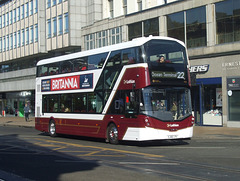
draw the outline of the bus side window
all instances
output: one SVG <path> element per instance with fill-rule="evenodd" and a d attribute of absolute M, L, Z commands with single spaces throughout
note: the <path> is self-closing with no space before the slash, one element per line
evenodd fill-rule
<path fill-rule="evenodd" d="M 136 48 L 131 48 L 123 50 L 122 51 L 122 63 L 123 65 L 132 64 L 136 63 L 136 55 L 135 51 L 136 53 Z"/>
<path fill-rule="evenodd" d="M 39 66 L 38 69 L 38 76 L 47 76 L 48 74 L 48 67 L 43 65 L 41 66 Z"/>
<path fill-rule="evenodd" d="M 88 57 L 88 68 L 89 70 L 94 69 L 102 68 L 102 66 L 104 63 L 108 54 L 109 53 L 101 53 L 103 54 L 93 55 Z"/>
<path fill-rule="evenodd" d="M 87 61 L 88 57 L 79 57 L 81 58 L 77 58 L 73 60 L 72 59 L 73 68 L 74 73 L 75 72 L 80 71 L 87 70 Z"/>
<path fill-rule="evenodd" d="M 63 61 L 61 64 L 61 73 L 68 73 L 72 72 L 73 65 L 72 60 L 66 60 L 68 61 Z"/>
<path fill-rule="evenodd" d="M 113 67 L 117 65 L 121 65 L 121 51 L 113 51 L 109 57 L 106 67 Z"/>
<path fill-rule="evenodd" d="M 53 63 L 49 65 L 49 74 L 47 75 L 55 75 L 59 73 L 59 63 Z"/>

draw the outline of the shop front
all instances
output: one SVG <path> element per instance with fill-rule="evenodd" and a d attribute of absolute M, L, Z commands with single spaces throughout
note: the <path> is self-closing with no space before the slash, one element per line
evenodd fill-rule
<path fill-rule="evenodd" d="M 227 56 L 222 56 L 192 60 L 190 70 L 192 77 L 196 77 L 195 78 L 192 85 L 192 99 L 193 109 L 195 120 L 196 125 L 205 126 L 219 126 L 236 127 L 240 127 L 240 74 L 240 55 L 229 55 Z M 202 66 L 199 62 L 203 62 Z"/>
<path fill-rule="evenodd" d="M 228 105 L 228 116 L 229 124 L 234 125 L 240 124 L 240 89 L 240 77 L 229 77 L 231 78 L 227 78 L 227 87 Z"/>
<path fill-rule="evenodd" d="M 221 77 L 217 77 L 215 78 L 208 78 L 196 79 L 196 83 L 195 87 L 194 85 L 192 90 L 193 106 L 195 118 L 195 122 L 197 125 L 204 126 L 223 126 L 222 111 L 222 79 Z"/>
<path fill-rule="evenodd" d="M 31 110 L 31 115 L 34 115 L 35 109 L 34 104 L 35 106 L 35 91 L 22 91 L 20 92 L 13 92 L 1 93 L 2 96 L 1 97 L 0 101 L 1 115 L 3 115 L 3 110 L 5 114 L 5 116 L 18 116 L 22 117 L 24 116 L 24 112 L 23 110 L 26 102 L 28 104 Z"/>
<path fill-rule="evenodd" d="M 193 77 L 192 88 L 192 98 L 193 110 L 195 118 L 195 123 L 196 125 L 205 126 L 223 126 L 222 107 L 222 77 L 208 77 L 209 71 L 212 68 L 210 64 L 206 64 L 202 65 L 197 65 L 193 66 L 190 68 L 191 76 Z"/>

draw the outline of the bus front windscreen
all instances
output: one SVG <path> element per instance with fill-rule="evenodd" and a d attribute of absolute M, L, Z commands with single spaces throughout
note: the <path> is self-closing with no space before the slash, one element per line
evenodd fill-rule
<path fill-rule="evenodd" d="M 152 62 L 157 63 L 185 64 L 187 63 L 186 60 L 187 60 L 186 55 L 186 51 L 184 46 L 179 43 L 174 41 L 160 40 L 151 40 L 150 42 L 146 43 L 146 45 L 144 47 L 147 57 L 147 62 L 152 63 Z"/>
<path fill-rule="evenodd" d="M 181 44 L 177 42 L 168 40 L 154 40 L 150 41 L 144 45 L 145 53 L 145 60 L 148 64 L 149 66 L 149 70 L 151 75 L 151 79 L 152 83 L 158 83 L 163 81 L 161 80 L 168 81 L 187 81 L 188 78 L 187 73 L 187 65 L 188 63 L 187 58 L 186 51 L 185 47 Z"/>
<path fill-rule="evenodd" d="M 176 121 L 181 120 L 191 115 L 191 105 L 190 90 L 186 88 L 172 87 L 174 88 L 163 88 L 150 87 L 142 89 L 142 90 L 140 102 L 140 113 L 143 114 L 153 117 L 162 121 Z"/>

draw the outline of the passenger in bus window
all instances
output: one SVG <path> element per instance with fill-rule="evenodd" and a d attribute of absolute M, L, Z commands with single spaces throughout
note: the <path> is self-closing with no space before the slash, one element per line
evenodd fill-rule
<path fill-rule="evenodd" d="M 129 57 L 129 60 L 127 64 L 134 64 L 135 62 L 134 58 L 133 57 Z"/>
<path fill-rule="evenodd" d="M 58 112 L 58 103 L 54 103 L 54 112 Z"/>
<path fill-rule="evenodd" d="M 171 61 L 169 60 L 165 60 L 165 57 L 162 55 L 157 56 L 160 58 L 156 61 L 159 63 L 171 63 Z"/>
<path fill-rule="evenodd" d="M 162 55 L 157 56 L 160 58 L 156 61 L 159 63 L 165 63 L 165 57 Z"/>

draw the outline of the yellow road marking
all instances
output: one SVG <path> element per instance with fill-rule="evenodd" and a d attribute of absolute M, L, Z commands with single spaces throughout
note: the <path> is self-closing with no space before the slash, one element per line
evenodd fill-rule
<path fill-rule="evenodd" d="M 139 155 L 149 157 L 154 157 L 161 158 L 165 156 L 161 155 L 158 155 L 145 153 L 130 151 L 114 149 L 110 148 L 106 148 L 94 146 L 86 146 L 77 144 L 69 143 L 58 141 L 46 140 L 42 139 L 38 138 L 40 139 L 36 139 L 38 140 L 47 142 L 51 143 L 55 143 L 62 144 L 75 147 L 84 148 L 100 149 L 102 151 L 111 151 L 120 153 L 131 154 Z M 89 154 L 82 155 L 84 156 L 89 155 L 89 156 L 91 155 L 89 152 Z M 95 151 L 94 151 L 92 152 L 91 153 L 95 154 L 93 152 L 97 152 Z M 98 152 L 100 152 L 99 150 Z"/>

